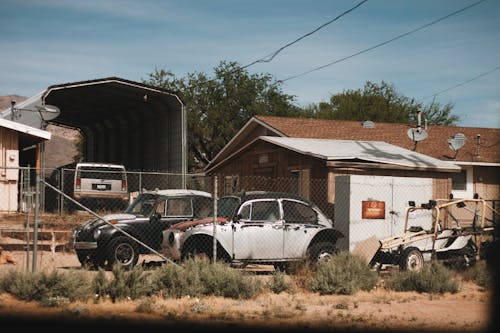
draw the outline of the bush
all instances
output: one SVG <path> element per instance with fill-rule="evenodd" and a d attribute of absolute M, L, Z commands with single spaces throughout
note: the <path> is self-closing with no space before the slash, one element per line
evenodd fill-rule
<path fill-rule="evenodd" d="M 42 271 L 37 273 L 12 271 L 1 277 L 0 282 L 0 290 L 9 293 L 22 300 L 31 301 L 37 301 L 49 305 L 55 305 L 59 304 L 61 300 L 75 301 L 88 299 L 92 294 L 92 290 L 89 286 L 89 281 L 85 275 L 79 272 L 70 270 L 70 271 L 62 273 L 54 270 L 50 272 Z"/>
<path fill-rule="evenodd" d="M 279 270 L 275 270 L 273 273 L 272 278 L 269 282 L 268 284 L 268 288 L 274 293 L 278 294 L 282 292 L 291 291 L 295 289 L 293 284 L 285 280 L 286 274 Z"/>
<path fill-rule="evenodd" d="M 136 299 L 146 295 L 151 295 L 153 292 L 153 288 L 149 280 L 149 274 L 145 272 L 141 266 L 136 266 L 131 269 L 126 269 L 116 263 L 112 268 L 113 278 L 107 279 L 103 270 L 101 268 L 93 281 L 93 288 L 98 297 L 109 296 L 113 302 L 120 299 L 125 299 L 127 298 Z"/>
<path fill-rule="evenodd" d="M 422 270 L 418 272 L 408 271 L 401 271 L 397 272 L 386 281 L 386 287 L 396 291 L 412 291 L 434 293 L 446 293 L 444 292 L 457 293 L 459 290 L 459 286 L 458 281 L 454 278 L 451 270 L 447 268 L 441 263 L 437 261 L 432 261 L 432 262 L 424 266 Z"/>
<path fill-rule="evenodd" d="M 344 251 L 335 255 L 328 261 L 318 263 L 316 271 L 313 277 L 308 283 L 307 288 L 312 291 L 318 292 L 321 294 L 344 294 L 348 295 L 353 294 L 359 290 L 370 290 L 374 288 L 378 281 L 378 274 L 370 269 L 363 258 L 356 256 Z"/>
<path fill-rule="evenodd" d="M 211 295 L 235 298 L 251 298 L 261 291 L 261 285 L 250 280 L 249 274 L 232 268 L 225 264 L 219 263 L 211 263 L 207 260 L 196 258 L 184 261 L 181 266 L 169 264 L 162 267 L 154 273 L 153 280 L 153 284 L 155 292 L 161 292 L 166 296 L 178 298 L 184 296 L 202 296 Z"/>
<path fill-rule="evenodd" d="M 462 274 L 464 280 L 473 282 L 479 286 L 484 288 L 488 288 L 493 287 L 493 277 L 490 270 L 489 270 L 485 261 L 481 261 L 463 271 Z"/>

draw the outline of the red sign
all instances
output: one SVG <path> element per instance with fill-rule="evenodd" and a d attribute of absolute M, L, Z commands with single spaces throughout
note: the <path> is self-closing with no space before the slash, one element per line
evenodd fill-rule
<path fill-rule="evenodd" d="M 385 202 L 383 201 L 362 201 L 362 219 L 385 219 Z"/>

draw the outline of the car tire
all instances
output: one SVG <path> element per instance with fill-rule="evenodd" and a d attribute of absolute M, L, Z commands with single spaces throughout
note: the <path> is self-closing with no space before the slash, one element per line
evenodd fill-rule
<path fill-rule="evenodd" d="M 419 249 L 415 247 L 409 247 L 404 249 L 400 257 L 399 266 L 401 270 L 418 272 L 423 268 L 424 262 L 423 256 Z"/>
<path fill-rule="evenodd" d="M 332 257 L 336 252 L 336 250 L 333 244 L 326 242 L 321 242 L 312 245 L 309 250 L 308 258 L 312 264 L 318 264 L 318 263 L 330 260 Z"/>
<path fill-rule="evenodd" d="M 139 257 L 139 253 L 135 242 L 127 237 L 123 236 L 119 236 L 111 240 L 107 248 L 108 268 L 112 268 L 114 264 L 120 264 L 124 268 L 129 269 L 133 267 L 137 264 Z"/>
<path fill-rule="evenodd" d="M 201 246 L 193 246 L 183 252 L 182 256 L 182 260 L 198 258 L 201 259 L 205 259 L 211 261 L 212 261 L 212 255 L 211 251 L 208 251 Z"/>

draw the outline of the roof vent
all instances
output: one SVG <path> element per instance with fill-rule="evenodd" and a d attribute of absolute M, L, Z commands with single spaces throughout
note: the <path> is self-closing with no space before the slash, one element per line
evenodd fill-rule
<path fill-rule="evenodd" d="M 372 121 L 366 120 L 368 121 L 364 121 L 362 124 L 363 128 L 375 128 L 375 123 Z"/>

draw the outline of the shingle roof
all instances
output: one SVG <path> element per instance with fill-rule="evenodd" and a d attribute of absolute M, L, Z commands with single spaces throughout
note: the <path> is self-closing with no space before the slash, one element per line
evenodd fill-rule
<path fill-rule="evenodd" d="M 381 141 L 424 154 L 445 161 L 455 161 L 489 163 L 500 163 L 500 129 L 450 126 L 429 126 L 426 130 L 428 137 L 416 144 L 408 137 L 407 132 L 413 126 L 399 123 L 375 123 L 375 128 L 364 128 L 362 122 L 356 121 L 325 120 L 319 119 L 295 118 L 289 118 L 269 116 L 256 116 L 255 119 L 266 124 L 271 128 L 283 135 L 290 137 L 347 140 Z M 465 145 L 456 152 L 449 148 L 448 139 L 461 132 L 466 138 Z"/>

